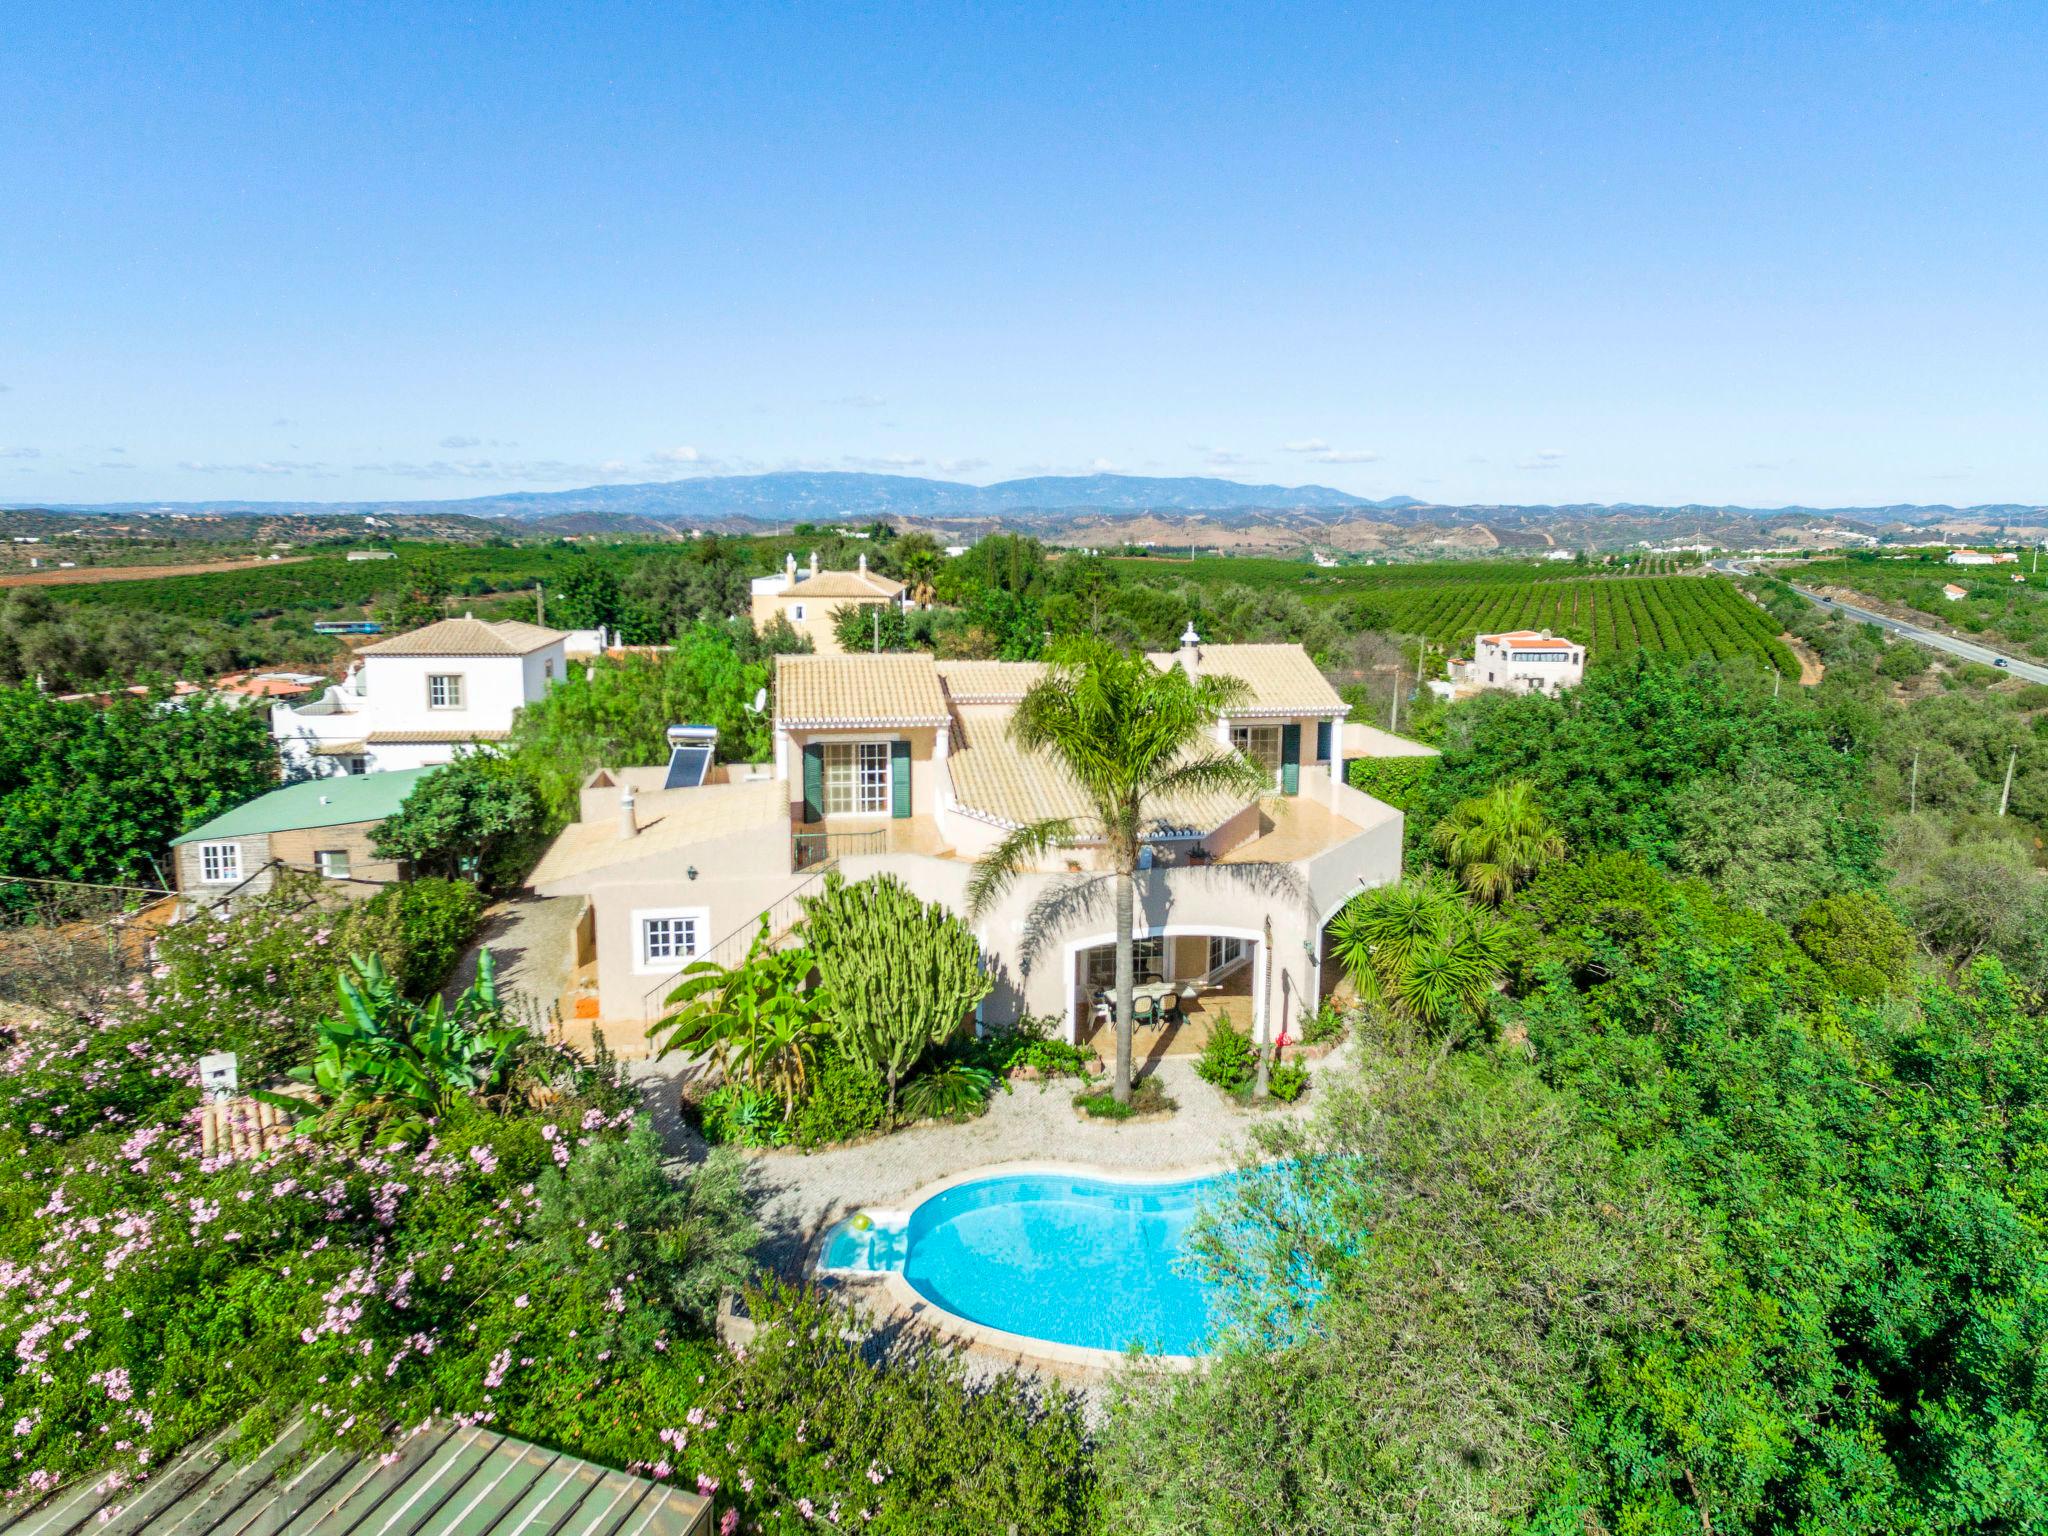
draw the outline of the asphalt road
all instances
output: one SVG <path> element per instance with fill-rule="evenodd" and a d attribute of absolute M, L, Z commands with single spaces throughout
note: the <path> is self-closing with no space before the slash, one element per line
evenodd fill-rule
<path fill-rule="evenodd" d="M 1987 647 L 1831 598 L 1789 582 L 1799 595 L 1820 607 L 1859 621 L 1871 623 L 1888 632 L 1962 659 L 1994 666 L 2003 654 Z M 2030 681 L 2048 683 L 2048 667 L 2007 657 L 2004 670 Z M 1711 569 L 1730 575 L 1751 574 L 1744 561 L 1729 559 L 1710 562 Z"/>

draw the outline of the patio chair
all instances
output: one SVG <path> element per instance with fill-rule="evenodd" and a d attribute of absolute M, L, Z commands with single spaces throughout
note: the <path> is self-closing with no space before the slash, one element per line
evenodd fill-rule
<path fill-rule="evenodd" d="M 1134 1024 L 1141 1027 L 1154 1027 L 1160 1022 L 1159 1003 L 1158 998 L 1148 995 L 1134 1000 Z"/>

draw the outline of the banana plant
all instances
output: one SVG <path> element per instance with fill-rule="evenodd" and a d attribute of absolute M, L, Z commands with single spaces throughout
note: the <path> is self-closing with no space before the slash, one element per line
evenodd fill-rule
<path fill-rule="evenodd" d="M 377 957 L 352 957 L 337 979 L 339 1011 L 317 1023 L 314 1061 L 289 1075 L 313 1088 L 319 1101 L 318 1120 L 328 1129 L 339 1130 L 374 1121 L 380 1140 L 413 1140 L 460 1099 L 486 1097 L 499 1091 L 528 1032 L 507 1020 L 496 988 L 494 961 L 487 950 L 480 955 L 477 979 L 449 1008 L 438 995 L 423 1005 L 406 999 Z M 304 1113 L 306 1103 L 281 1096 L 259 1094 L 268 1101 Z"/>
<path fill-rule="evenodd" d="M 681 981 L 667 999 L 672 1011 L 650 1028 L 650 1037 L 660 1037 L 659 1054 L 704 1057 L 714 1062 L 728 1080 L 750 1089 L 775 1095 L 789 1111 L 800 1098 L 825 1031 L 826 998 L 822 990 L 807 985 L 814 959 L 804 948 L 777 949 L 773 944 L 766 915 L 744 959 L 730 968 L 702 959 L 684 968 Z"/>

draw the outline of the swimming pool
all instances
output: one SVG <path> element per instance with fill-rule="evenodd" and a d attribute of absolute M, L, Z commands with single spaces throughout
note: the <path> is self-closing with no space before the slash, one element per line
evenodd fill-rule
<path fill-rule="evenodd" d="M 1189 1228 L 1204 1199 L 1217 1193 L 1228 1174 L 1162 1182 L 1054 1172 L 1027 1172 L 980 1178 L 945 1188 L 903 1214 L 869 1213 L 844 1221 L 827 1236 L 820 1267 L 850 1273 L 898 1272 L 924 1298 L 974 1324 L 1060 1344 L 1117 1352 L 1137 1343 L 1152 1353 L 1185 1357 L 1202 1353 L 1212 1330 L 1211 1299 L 1197 1274 L 1186 1244 Z"/>

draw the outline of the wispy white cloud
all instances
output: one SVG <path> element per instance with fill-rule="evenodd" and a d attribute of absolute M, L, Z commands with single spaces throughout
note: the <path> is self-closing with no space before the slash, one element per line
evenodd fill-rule
<path fill-rule="evenodd" d="M 653 451 L 647 455 L 647 463 L 657 465 L 700 467 L 710 463 L 695 446 L 682 445 Z"/>
<path fill-rule="evenodd" d="M 24 447 L 0 448 L 0 459 L 37 459 L 41 457 L 41 452 L 37 448 L 22 446 Z"/>
<path fill-rule="evenodd" d="M 1322 438 L 1305 438 L 1287 442 L 1282 446 L 1285 452 L 1306 457 L 1317 464 L 1348 465 L 1380 462 L 1385 455 L 1374 450 L 1338 449 Z"/>
<path fill-rule="evenodd" d="M 1560 467 L 1565 456 L 1563 450 L 1549 449 L 1538 449 L 1532 457 L 1518 462 L 1515 467 L 1522 470 L 1552 470 Z"/>
<path fill-rule="evenodd" d="M 450 435 L 442 438 L 438 446 L 445 450 L 457 451 L 481 446 L 481 439 L 472 436 Z"/>
<path fill-rule="evenodd" d="M 928 463 L 926 456 L 910 453 L 895 453 L 874 455 L 843 455 L 840 461 L 842 465 L 854 469 L 875 472 L 898 472 L 909 469 L 926 467 Z"/>
<path fill-rule="evenodd" d="M 1207 467 L 1219 469 L 1231 469 L 1265 464 L 1266 460 L 1249 457 L 1235 451 L 1224 449 L 1209 449 L 1204 456 L 1204 462 Z"/>
<path fill-rule="evenodd" d="M 338 472 L 327 464 L 315 461 L 267 460 L 231 463 L 187 460 L 179 462 L 177 467 L 186 472 L 213 475 L 231 475 L 277 477 L 301 475 L 320 478 L 333 478 Z"/>

